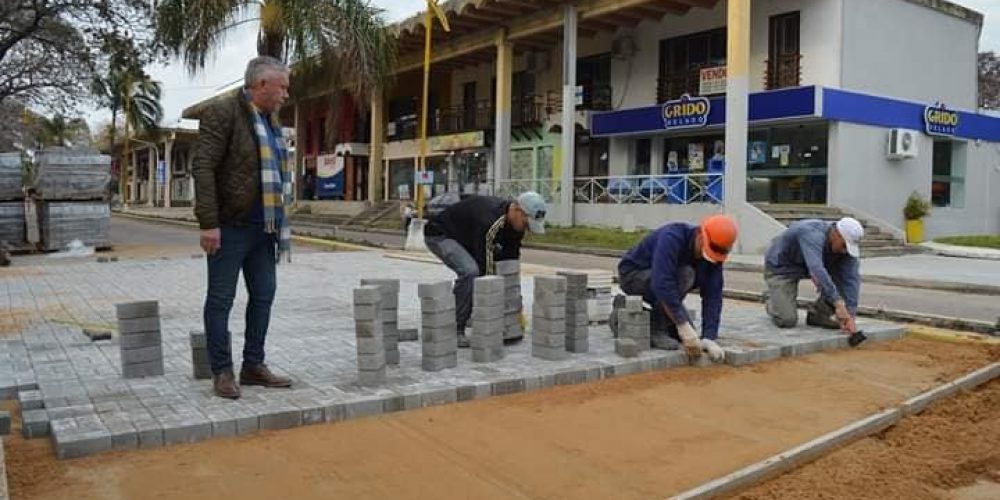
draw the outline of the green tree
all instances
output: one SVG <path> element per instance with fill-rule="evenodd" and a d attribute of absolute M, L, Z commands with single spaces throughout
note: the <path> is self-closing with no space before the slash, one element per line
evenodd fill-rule
<path fill-rule="evenodd" d="M 353 95 L 363 102 L 377 89 L 385 88 L 390 82 L 396 56 L 395 39 L 384 23 L 381 9 L 371 6 L 367 0 L 213 0 L 198 1 L 180 0 L 162 0 L 157 8 L 156 29 L 157 39 L 168 52 L 182 57 L 189 70 L 195 72 L 204 68 L 207 57 L 217 49 L 230 29 L 249 22 L 258 22 L 258 55 L 269 55 L 294 64 L 298 81 L 321 81 L 335 89 L 345 85 Z"/>

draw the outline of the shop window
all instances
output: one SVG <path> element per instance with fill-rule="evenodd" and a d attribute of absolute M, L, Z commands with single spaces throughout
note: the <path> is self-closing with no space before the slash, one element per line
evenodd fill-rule
<path fill-rule="evenodd" d="M 718 156 L 724 156 L 723 135 L 706 135 L 707 136 L 672 137 L 664 139 L 663 170 L 664 174 L 687 173 L 697 173 L 705 171 L 711 161 Z M 721 149 L 721 153 L 717 155 L 716 151 Z"/>
<path fill-rule="evenodd" d="M 643 139 L 638 139 L 633 142 L 632 161 L 630 165 L 629 175 L 651 175 L 651 139 L 645 138 Z"/>
<path fill-rule="evenodd" d="M 530 179 L 534 178 L 534 148 L 525 148 L 523 149 L 515 149 L 511 151 L 511 166 L 510 179 Z"/>
<path fill-rule="evenodd" d="M 932 163 L 932 175 L 931 198 L 932 204 L 937 207 L 947 207 L 960 208 L 964 207 L 965 144 L 944 140 L 933 142 Z"/>
<path fill-rule="evenodd" d="M 593 138 L 582 136 L 578 138 L 575 172 L 575 177 L 607 177 L 609 172 L 609 163 L 610 155 L 608 138 Z"/>

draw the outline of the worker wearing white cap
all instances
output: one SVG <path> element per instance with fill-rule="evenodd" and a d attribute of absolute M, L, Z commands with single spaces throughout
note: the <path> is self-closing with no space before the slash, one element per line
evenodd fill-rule
<path fill-rule="evenodd" d="M 860 241 L 864 234 L 864 228 L 855 218 L 845 217 L 836 222 L 810 219 L 793 222 L 784 232 L 774 239 L 766 254 L 764 276 L 768 287 L 766 306 L 766 311 L 779 328 L 789 328 L 795 326 L 798 320 L 797 303 L 798 281 L 808 277 L 817 285 L 820 296 L 809 308 L 806 319 L 807 325 L 833 329 L 840 329 L 847 333 L 856 333 L 855 319 L 860 289 L 859 261 L 860 253 Z"/>

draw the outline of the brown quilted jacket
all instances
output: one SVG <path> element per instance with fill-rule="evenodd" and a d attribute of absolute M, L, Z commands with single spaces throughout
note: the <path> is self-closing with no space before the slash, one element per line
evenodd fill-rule
<path fill-rule="evenodd" d="M 210 102 L 200 118 L 199 132 L 192 169 L 195 182 L 195 213 L 201 229 L 213 229 L 242 220 L 249 213 L 260 194 L 260 165 L 258 141 L 253 128 L 252 111 L 239 90 Z"/>

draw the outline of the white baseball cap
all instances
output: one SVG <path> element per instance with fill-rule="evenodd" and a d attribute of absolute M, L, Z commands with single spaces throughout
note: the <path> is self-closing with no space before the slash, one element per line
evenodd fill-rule
<path fill-rule="evenodd" d="M 858 220 L 850 217 L 845 217 L 836 222 L 836 228 L 840 235 L 844 238 L 849 256 L 860 258 L 860 249 L 859 245 L 860 241 L 864 235 L 864 228 Z"/>
<path fill-rule="evenodd" d="M 547 206 L 544 200 L 538 193 L 532 191 L 528 191 L 521 194 L 516 200 L 521 209 L 527 214 L 529 228 L 532 233 L 541 234 L 545 233 L 544 226 Z"/>

